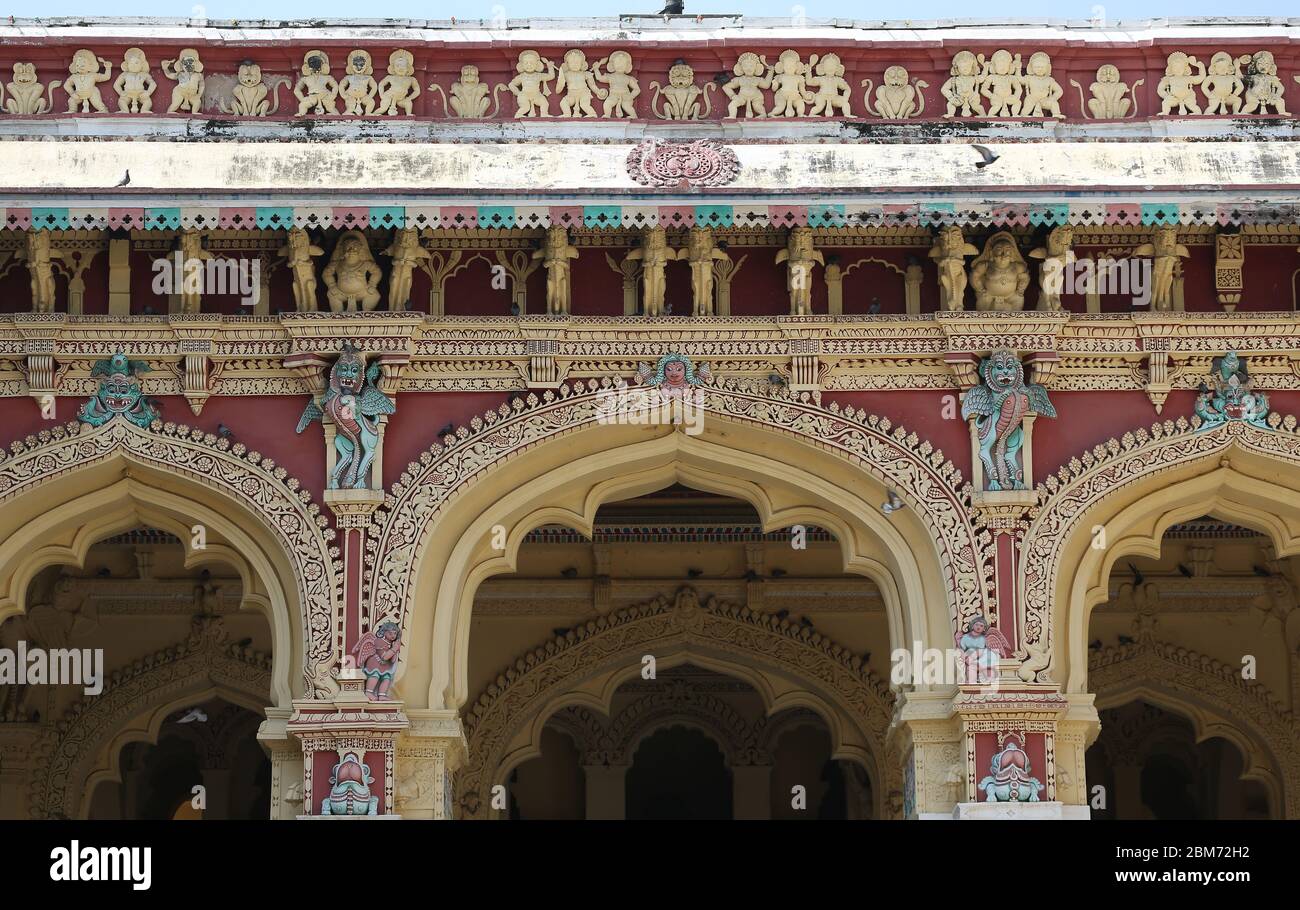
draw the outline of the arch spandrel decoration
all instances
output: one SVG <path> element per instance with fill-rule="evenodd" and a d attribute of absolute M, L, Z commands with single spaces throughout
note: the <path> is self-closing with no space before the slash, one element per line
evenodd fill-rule
<path fill-rule="evenodd" d="M 1082 653 L 1084 642 L 1064 640 L 1072 632 L 1064 624 L 1077 605 L 1070 602 L 1073 595 L 1060 589 L 1079 567 L 1066 565 L 1067 551 L 1080 540 L 1091 537 L 1091 525 L 1100 517 L 1094 508 L 1105 502 L 1120 502 L 1123 489 L 1215 457 L 1222 459 L 1237 450 L 1285 465 L 1289 471 L 1300 468 L 1300 437 L 1295 416 L 1274 413 L 1267 419 L 1271 430 L 1260 429 L 1242 421 L 1231 421 L 1207 431 L 1200 430 L 1200 418 L 1164 421 L 1111 439 L 1076 457 L 1037 487 L 1038 498 L 1025 538 L 1019 581 L 1026 647 L 1040 659 L 1032 665 L 1039 681 L 1050 681 L 1062 658 L 1062 646 L 1069 647 L 1069 654 Z M 1074 669 L 1069 681 L 1072 692 L 1077 688 Z"/>
<path fill-rule="evenodd" d="M 816 405 L 806 393 L 800 395 L 742 380 L 723 378 L 703 388 L 703 411 L 708 415 L 788 435 L 838 457 L 861 470 L 874 481 L 896 491 L 915 512 L 933 540 L 941 568 L 951 628 L 975 613 L 993 614 L 991 536 L 971 521 L 971 485 L 963 483 L 961 472 L 930 443 L 887 420 L 849 407 Z M 489 411 L 421 455 L 393 485 L 369 531 L 367 621 L 371 627 L 385 619 L 399 619 L 407 630 L 407 610 L 431 533 L 450 503 L 498 466 L 550 441 L 599 425 L 604 412 L 598 408 L 601 393 L 614 387 L 610 379 L 572 384 Z"/>
<path fill-rule="evenodd" d="M 123 733 L 134 719 L 151 716 L 161 722 L 159 709 L 175 707 L 178 701 L 189 701 L 214 691 L 250 708 L 264 706 L 269 700 L 271 656 L 227 642 L 220 618 L 196 619 L 189 639 L 144 657 L 113 673 L 98 696 L 76 702 L 58 723 L 49 726 L 36 746 L 29 792 L 29 814 L 34 818 L 77 818 L 89 796 L 85 785 L 93 779 L 115 778 L 120 749 L 129 741 L 156 737 L 157 729 Z M 107 768 L 94 767 L 108 745 Z"/>
<path fill-rule="evenodd" d="M 1096 693 L 1098 710 L 1113 707 L 1139 697 L 1191 719 L 1198 742 L 1218 735 L 1230 740 L 1242 753 L 1245 765 L 1242 777 L 1263 782 L 1276 809 L 1285 809 L 1285 818 L 1300 818 L 1300 755 L 1293 746 L 1300 736 L 1300 725 L 1294 713 L 1285 709 L 1264 686 L 1243 680 L 1239 670 L 1198 652 L 1163 641 L 1146 638 L 1130 644 L 1108 647 L 1094 654 L 1089 661 L 1090 684 Z"/>
<path fill-rule="evenodd" d="M 580 682 L 614 668 L 639 667 L 642 654 L 668 655 L 673 648 L 691 645 L 761 671 L 765 669 L 805 682 L 809 692 L 852 722 L 874 748 L 882 749 L 893 712 L 894 697 L 885 684 L 848 650 L 806 627 L 712 598 L 702 604 L 692 589 L 684 588 L 673 598 L 663 597 L 595 619 L 524 654 L 491 683 L 464 717 L 469 748 L 466 766 L 456 775 L 457 804 L 465 817 L 484 817 L 488 811 L 489 776 L 499 771 L 514 736 L 522 727 L 535 723 L 541 714 L 564 706 L 556 702 Z M 900 763 L 874 753 L 873 778 L 901 791 Z M 834 731 L 837 721 L 828 719 Z"/>
<path fill-rule="evenodd" d="M 330 542 L 335 534 L 306 489 L 273 462 L 239 444 L 187 426 L 155 421 L 147 431 L 122 420 L 113 420 L 96 430 L 75 422 L 45 430 L 12 444 L 7 453 L 0 449 L 0 506 L 74 473 L 119 457 L 212 489 L 259 520 L 275 536 L 292 571 L 302 625 L 304 679 L 308 695 L 328 694 L 338 686 L 329 674 L 335 663 L 335 634 L 341 623 L 342 569 Z"/>

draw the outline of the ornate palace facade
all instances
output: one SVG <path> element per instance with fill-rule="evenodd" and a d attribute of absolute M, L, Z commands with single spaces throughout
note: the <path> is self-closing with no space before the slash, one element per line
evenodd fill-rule
<path fill-rule="evenodd" d="M 0 319 L 0 817 L 38 818 L 400 816 L 411 818 L 971 818 L 1300 817 L 1300 120 L 1300 31 L 1293 22 L 886 26 L 686 16 L 574 21 L 313 24 L 10 20 L 0 38 Z M 72 683 L 58 674 L 99 654 L 103 679 Z"/>

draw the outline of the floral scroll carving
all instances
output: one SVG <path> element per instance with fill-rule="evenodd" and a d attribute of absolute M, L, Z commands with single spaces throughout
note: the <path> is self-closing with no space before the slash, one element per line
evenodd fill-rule
<path fill-rule="evenodd" d="M 1124 434 L 1121 439 L 1111 439 L 1074 459 L 1038 486 L 1037 514 L 1025 535 L 1020 582 L 1025 619 L 1021 637 L 1031 651 L 1043 655 L 1045 665 L 1037 671 L 1041 682 L 1050 666 L 1053 638 L 1052 613 L 1065 547 L 1083 525 L 1091 521 L 1090 512 L 1093 507 L 1122 488 L 1236 446 L 1296 466 L 1300 466 L 1300 438 L 1296 434 L 1297 418 L 1273 413 L 1268 422 L 1271 429 L 1260 429 L 1244 421 L 1233 421 L 1206 432 L 1196 432 L 1196 425 L 1182 417 Z"/>
<path fill-rule="evenodd" d="M 658 187 L 697 186 L 723 186 L 735 180 L 740 170 L 738 158 L 732 149 L 714 140 L 698 140 L 687 143 L 668 143 L 655 140 L 645 140 L 634 147 L 627 157 L 628 174 L 639 184 Z"/>

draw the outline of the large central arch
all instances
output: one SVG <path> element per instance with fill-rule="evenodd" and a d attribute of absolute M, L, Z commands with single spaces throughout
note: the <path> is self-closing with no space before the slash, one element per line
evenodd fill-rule
<path fill-rule="evenodd" d="M 933 447 L 883 420 L 781 393 L 759 392 L 732 381 L 705 390 L 702 432 L 693 436 L 672 425 L 602 423 L 601 385 L 594 382 L 486 414 L 428 453 L 401 478 L 372 529 L 376 553 L 370 577 L 369 623 L 400 616 L 410 648 L 401 683 L 405 700 L 416 703 L 426 690 L 430 709 L 460 708 L 468 699 L 468 641 L 473 595 L 481 580 L 513 569 L 523 537 L 543 523 L 563 524 L 589 535 L 601 503 L 644 494 L 674 483 L 744 499 L 756 508 L 765 532 L 802 523 L 827 527 L 841 543 L 844 570 L 872 577 L 882 592 L 890 618 L 891 647 L 911 647 L 914 641 L 948 647 L 957 618 L 989 609 L 990 557 L 969 519 L 969 490 L 954 467 Z M 910 507 L 886 517 L 878 507 L 892 489 Z M 493 549 L 493 538 L 505 535 L 505 548 Z"/>

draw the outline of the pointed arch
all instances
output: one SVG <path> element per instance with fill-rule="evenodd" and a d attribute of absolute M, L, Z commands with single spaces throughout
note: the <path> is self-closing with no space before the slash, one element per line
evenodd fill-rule
<path fill-rule="evenodd" d="M 341 607 L 341 569 L 329 551 L 334 534 L 306 491 L 272 461 L 217 436 L 168 423 L 141 429 L 123 420 L 114 420 L 96 430 L 73 422 L 16 443 L 0 459 L 0 621 L 24 610 L 28 584 L 41 568 L 54 564 L 83 565 L 90 546 L 107 536 L 142 524 L 156 524 L 189 543 L 193 524 L 202 524 L 214 538 L 213 550 L 196 552 L 187 545 L 187 567 L 214 560 L 230 561 L 243 577 L 247 603 L 267 611 L 276 661 L 272 689 L 276 703 L 287 705 L 296 690 L 313 694 L 329 684 L 323 680 L 332 665 Z M 295 675 L 306 682 L 295 686 Z"/>
<path fill-rule="evenodd" d="M 428 708 L 459 708 L 468 698 L 467 652 L 472 595 L 483 578 L 513 570 L 522 539 L 542 523 L 561 523 L 589 535 L 601 503 L 654 491 L 674 482 L 750 501 L 768 531 L 803 522 L 827 527 L 840 541 L 845 571 L 871 576 L 881 590 L 890 619 L 891 646 L 909 646 L 915 640 L 946 646 L 960 617 L 990 611 L 991 561 L 988 536 L 977 532 L 969 516 L 970 491 L 953 465 L 928 443 L 882 419 L 784 393 L 761 392 L 740 382 L 724 382 L 704 390 L 702 432 L 695 435 L 667 425 L 610 423 L 602 399 L 611 389 L 592 380 L 487 413 L 424 454 L 397 482 L 370 530 L 375 557 L 368 578 L 368 623 L 400 617 L 411 654 L 425 653 L 427 664 L 405 663 L 399 683 L 408 702 L 427 691 Z M 893 489 L 909 507 L 886 516 L 878 506 Z M 506 529 L 505 550 L 492 549 L 493 529 Z"/>
<path fill-rule="evenodd" d="M 1268 533 L 1281 557 L 1300 553 L 1300 436 L 1296 432 L 1296 419 L 1274 414 L 1266 430 L 1236 420 L 1204 432 L 1182 418 L 1125 434 L 1075 458 L 1038 488 L 1038 509 L 1026 533 L 1019 579 L 1026 645 L 1044 658 L 1038 673 L 1063 682 L 1068 694 L 1088 691 L 1087 628 L 1092 608 L 1107 598 L 1110 568 L 1120 559 L 1133 554 L 1159 556 L 1161 537 L 1171 525 L 1208 513 Z"/>

